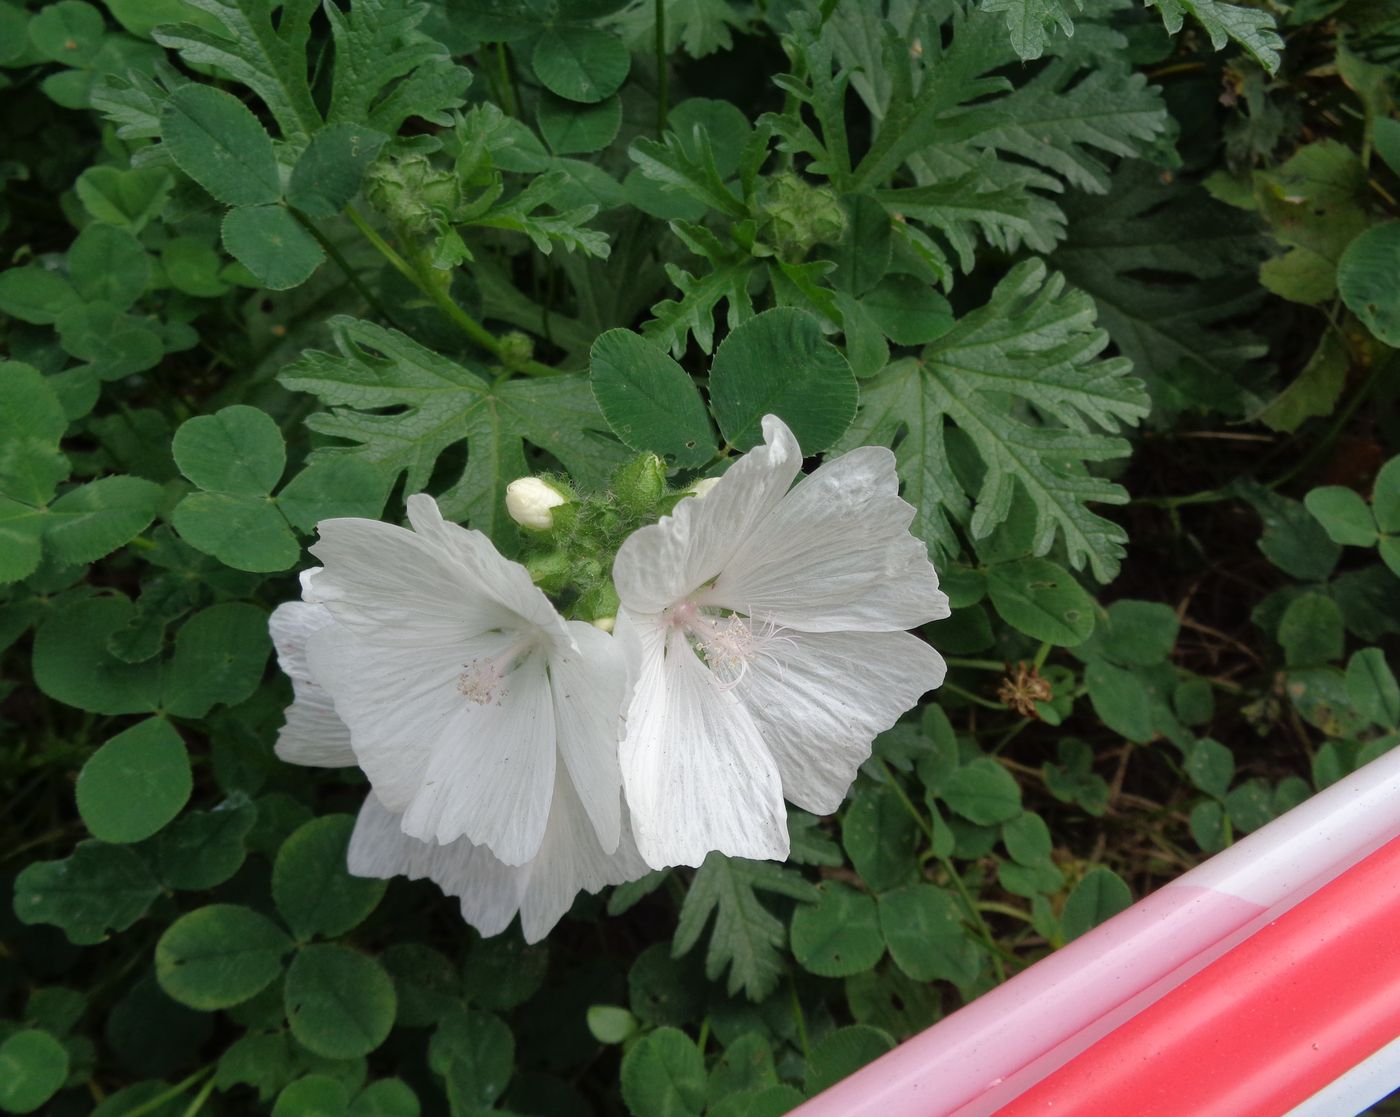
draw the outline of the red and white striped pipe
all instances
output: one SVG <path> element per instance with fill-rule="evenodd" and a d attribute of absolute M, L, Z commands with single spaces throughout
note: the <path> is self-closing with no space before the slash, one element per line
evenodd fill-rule
<path fill-rule="evenodd" d="M 1064 1117 L 1347 1117 L 1400 1083 L 1400 971 L 1400 748 L 1349 776 L 907 1042 L 794 1111 L 794 1117 Z"/>

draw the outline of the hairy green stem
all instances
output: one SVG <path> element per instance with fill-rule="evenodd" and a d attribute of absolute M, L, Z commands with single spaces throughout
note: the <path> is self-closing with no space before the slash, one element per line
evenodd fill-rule
<path fill-rule="evenodd" d="M 346 214 L 366 238 L 396 270 L 418 290 L 429 298 L 447 319 L 475 343 L 497 358 L 501 358 L 503 347 L 500 341 L 453 299 L 431 263 L 421 251 L 413 251 L 407 259 L 384 239 L 354 207 L 347 207 Z M 513 370 L 533 376 L 550 376 L 564 372 L 532 359 L 511 366 Z"/>
<path fill-rule="evenodd" d="M 339 249 L 306 214 L 295 207 L 287 206 L 289 212 L 318 243 L 356 291 L 377 316 L 397 328 L 397 324 L 387 309 L 364 283 L 359 274 L 349 263 Z"/>

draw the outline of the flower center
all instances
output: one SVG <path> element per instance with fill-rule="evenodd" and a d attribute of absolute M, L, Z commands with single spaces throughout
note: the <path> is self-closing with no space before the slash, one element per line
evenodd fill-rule
<path fill-rule="evenodd" d="M 795 646 L 793 638 L 771 620 L 764 622 L 736 613 L 718 616 L 707 613 L 688 601 L 672 609 L 671 623 L 685 630 L 724 690 L 732 689 L 742 681 L 750 664 L 758 660 L 766 660 L 781 670 L 781 655 Z"/>
<path fill-rule="evenodd" d="M 529 639 L 516 642 L 499 655 L 474 657 L 465 663 L 456 680 L 456 689 L 472 703 L 483 706 L 492 704 L 499 705 L 509 693 L 507 682 L 511 674 L 528 655 L 532 645 Z"/>

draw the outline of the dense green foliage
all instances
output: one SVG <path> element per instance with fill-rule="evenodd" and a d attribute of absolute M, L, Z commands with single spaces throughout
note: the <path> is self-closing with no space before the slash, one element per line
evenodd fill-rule
<path fill-rule="evenodd" d="M 0 617 L 0 877 L 14 903 L 0 906 L 0 1112 L 121 1115 L 764 1117 L 782 1112 L 1400 741 L 1400 690 L 1389 662 L 1400 643 L 1400 14 L 1372 0 L 553 0 L 0 0 Z M 609 547 L 668 502 L 641 453 L 661 455 L 672 492 L 722 470 L 779 413 L 810 456 L 888 445 L 954 612 L 921 632 L 950 662 L 949 682 L 883 736 L 835 817 L 790 810 L 788 864 L 721 857 L 581 898 L 544 944 L 477 936 L 431 884 L 349 878 L 344 856 L 363 776 L 281 764 L 271 750 L 291 689 L 271 658 L 267 613 L 293 596 L 318 520 L 345 515 L 401 520 L 406 494 L 433 493 L 446 516 L 484 531 L 582 620 L 612 615 Z M 505 512 L 505 484 L 533 473 L 600 497 L 546 562 Z"/>

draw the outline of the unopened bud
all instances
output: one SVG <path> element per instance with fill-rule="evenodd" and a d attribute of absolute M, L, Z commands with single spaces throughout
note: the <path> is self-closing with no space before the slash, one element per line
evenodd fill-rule
<path fill-rule="evenodd" d="M 511 482 L 507 487 L 505 497 L 507 510 L 512 519 L 525 528 L 535 531 L 549 531 L 553 525 L 553 515 L 551 510 L 567 502 L 567 496 L 546 482 L 536 477 L 524 477 Z"/>
<path fill-rule="evenodd" d="M 651 508 L 666 494 L 666 472 L 664 463 L 656 454 L 644 453 L 619 467 L 612 476 L 612 487 L 620 501 L 629 509 L 644 510 Z"/>
<path fill-rule="evenodd" d="M 611 634 L 614 629 L 616 619 L 614 615 L 592 619 L 591 624 L 602 631 Z"/>

